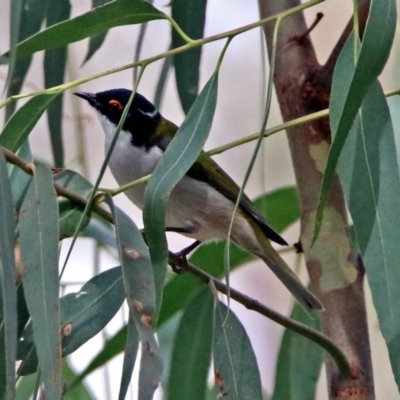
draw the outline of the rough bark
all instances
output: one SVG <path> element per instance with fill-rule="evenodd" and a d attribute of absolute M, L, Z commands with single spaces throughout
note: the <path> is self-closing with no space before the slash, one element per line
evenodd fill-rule
<path fill-rule="evenodd" d="M 322 179 L 330 144 L 331 134 L 328 119 L 322 119 L 291 129 L 287 133 L 297 184 L 301 209 L 301 229 L 300 242 L 305 255 L 306 263 L 314 291 L 327 309 L 321 315 L 323 332 L 331 338 L 345 353 L 352 367 L 352 380 L 341 377 L 332 359 L 326 357 L 329 399 L 374 399 L 374 389 L 368 332 L 363 286 L 365 274 L 361 258 L 352 248 L 349 232 L 344 196 L 340 182 L 337 176 L 333 180 L 324 208 L 324 218 L 320 236 L 311 248 L 314 231 L 315 213 L 319 197 Z M 303 14 L 297 14 L 283 21 L 279 34 L 274 81 L 276 91 L 284 121 L 288 121 L 328 107 L 333 67 L 351 28 L 349 24 L 333 50 L 326 66 L 319 66 L 313 46 L 308 36 L 302 36 L 307 29 Z M 265 18 L 292 7 L 299 5 L 300 1 L 294 0 L 260 0 L 261 17 Z M 270 52 L 274 26 L 265 25 L 265 34 Z M 360 13 L 361 18 L 367 19 L 368 2 L 364 1 L 362 7 L 364 14 Z"/>

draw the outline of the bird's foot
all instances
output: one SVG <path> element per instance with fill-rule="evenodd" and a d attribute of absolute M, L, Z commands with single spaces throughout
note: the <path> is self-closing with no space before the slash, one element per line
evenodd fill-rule
<path fill-rule="evenodd" d="M 185 272 L 188 268 L 187 255 L 189 254 L 201 244 L 201 243 L 202 242 L 197 240 L 190 245 L 178 252 L 174 254 L 179 260 L 179 265 L 174 264 L 170 266 L 175 273 L 181 273 Z"/>

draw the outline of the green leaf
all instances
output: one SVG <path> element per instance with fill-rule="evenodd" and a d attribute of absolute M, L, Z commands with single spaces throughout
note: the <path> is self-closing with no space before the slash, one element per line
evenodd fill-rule
<path fill-rule="evenodd" d="M 24 200 L 20 213 L 21 270 L 24 271 L 22 277 L 26 301 L 32 320 L 34 338 L 47 397 L 57 399 L 61 397 L 61 348 L 59 307 L 58 252 L 58 208 L 50 170 L 42 164 L 37 164 L 28 192 Z"/>
<path fill-rule="evenodd" d="M 13 400 L 15 395 L 15 367 L 17 340 L 17 319 L 16 270 L 14 254 L 15 238 L 15 230 L 13 200 L 6 161 L 3 153 L 0 148 L 0 245 L 0 398 Z"/>
<path fill-rule="evenodd" d="M 332 91 L 330 102 L 330 120 L 333 139 L 324 175 L 316 218 L 316 237 L 321 227 L 323 215 L 323 207 L 332 179 L 336 172 L 337 163 L 349 132 L 357 113 L 368 90 L 371 85 L 381 73 L 389 56 L 394 37 L 396 25 L 396 0 L 371 0 L 369 15 L 363 36 L 361 45 L 355 40 L 354 33 L 350 35 L 338 59 L 333 76 Z"/>
<path fill-rule="evenodd" d="M 62 342 L 62 355 L 65 356 L 73 352 L 104 328 L 107 324 L 115 315 L 120 308 L 125 298 L 125 295 L 120 267 L 115 267 L 104 272 L 94 277 L 83 286 L 79 292 L 75 293 L 71 293 L 61 298 L 60 302 L 61 310 Z M 23 375 L 36 371 L 37 367 L 37 362 L 35 365 L 35 351 L 32 349 L 33 345 L 33 339 L 32 324 L 28 324 L 24 332 L 18 347 L 18 359 L 24 358 L 24 362 L 19 372 Z"/>
<path fill-rule="evenodd" d="M 210 131 L 217 101 L 218 74 L 214 73 L 201 92 L 182 125 L 177 132 L 155 169 L 146 187 L 143 216 L 147 242 L 149 246 L 153 268 L 156 291 L 156 309 L 159 310 L 161 302 L 161 294 L 164 283 L 167 263 L 167 244 L 165 234 L 165 224 L 166 208 L 169 195 L 173 188 L 182 178 L 197 159 L 202 149 Z"/>
<path fill-rule="evenodd" d="M 10 174 L 9 172 L 13 196 L 13 203 L 16 210 L 19 211 L 21 207 L 26 194 L 31 182 L 32 177 L 28 174 L 18 167 L 14 165 L 10 165 L 9 168 Z M 17 154 L 21 158 L 27 162 L 32 162 L 32 156 L 30 151 L 29 142 L 25 141 L 22 145 Z"/>
<path fill-rule="evenodd" d="M 64 167 L 64 150 L 62 138 L 62 123 L 63 101 L 63 95 L 60 95 L 50 104 L 47 110 L 47 117 L 53 154 L 54 164 L 55 167 Z M 44 72 L 45 88 L 49 88 L 60 85 L 64 82 L 64 77 L 67 58 L 67 47 L 64 46 L 59 48 L 46 50 L 44 58 Z M 68 19 L 70 15 L 71 7 L 69 0 L 61 0 L 55 1 L 49 0 L 47 7 L 47 27 Z"/>
<path fill-rule="evenodd" d="M 175 339 L 171 363 L 171 367 L 167 389 L 167 399 L 178 400 L 203 400 L 205 396 L 207 387 L 207 377 L 210 365 L 213 331 L 214 309 L 214 297 L 209 287 L 205 287 L 187 306 L 181 319 Z"/>
<path fill-rule="evenodd" d="M 398 294 L 400 283 L 400 249 L 398 245 L 398 238 L 400 234 L 400 210 L 398 201 L 400 197 L 400 179 L 393 130 L 388 107 L 380 84 L 376 81 L 367 93 L 361 109 L 344 147 L 339 164 L 339 172 L 351 216 L 353 221 L 358 243 L 365 266 L 375 308 L 377 312 L 381 331 L 387 343 L 393 372 L 398 386 L 400 387 L 400 321 L 398 317 L 400 312 L 400 298 Z"/>
<path fill-rule="evenodd" d="M 174 56 L 175 75 L 178 92 L 184 112 L 188 113 L 196 98 L 198 93 L 199 79 L 199 71 L 202 47 L 197 47 Z M 178 24 L 183 31 L 192 39 L 198 39 L 203 38 L 206 15 L 207 0 L 175 0 L 171 2 L 172 10 L 172 17 Z M 182 37 L 173 28 L 172 33 L 172 42 L 173 48 L 177 48 L 186 44 Z"/>
<path fill-rule="evenodd" d="M 24 57 L 39 51 L 66 45 L 106 31 L 114 27 L 141 23 L 153 20 L 162 19 L 166 18 L 165 14 L 158 10 L 149 3 L 142 0 L 119 0 L 107 3 L 73 19 L 54 25 L 42 31 L 18 44 L 16 48 L 17 52 L 17 57 Z M 2 60 L 4 63 L 4 55 Z"/>
<path fill-rule="evenodd" d="M 262 396 L 261 381 L 256 359 L 249 339 L 244 328 L 233 312 L 226 307 L 223 303 L 218 302 L 215 313 L 213 354 L 214 358 L 214 370 L 216 386 L 219 390 L 219 396 L 228 400 L 262 400 Z"/>
<path fill-rule="evenodd" d="M 297 188 L 295 187 L 283 187 L 273 191 L 256 199 L 254 202 L 255 207 L 265 216 L 271 226 L 278 232 L 282 232 L 295 222 L 299 220 L 300 216 L 300 210 L 298 201 Z"/>
<path fill-rule="evenodd" d="M 83 63 L 84 64 L 94 55 L 101 46 L 103 43 L 106 37 L 107 33 L 107 31 L 106 31 L 90 37 L 88 50 L 84 60 Z M 95 7 L 101 6 L 109 2 L 111 0 L 92 0 L 92 8 L 97 8 Z"/>
<path fill-rule="evenodd" d="M 124 400 L 126 396 L 128 389 L 132 379 L 132 375 L 137 355 L 139 342 L 139 338 L 135 323 L 135 322 L 130 312 L 127 328 L 127 334 L 125 346 L 125 350 L 124 357 L 121 380 L 119 394 L 119 400 Z"/>
<path fill-rule="evenodd" d="M 73 237 L 79 225 L 81 230 L 85 228 L 90 221 L 90 212 L 86 214 L 84 219 L 81 224 L 81 219 L 85 207 L 67 199 L 62 199 L 58 201 L 59 209 L 60 238 Z M 65 169 L 53 176 L 54 182 L 73 193 L 88 200 L 93 189 L 92 184 L 79 174 L 70 170 Z"/>
<path fill-rule="evenodd" d="M 272 400 L 304 400 L 315 399 L 316 389 L 324 357 L 324 353 L 321 347 L 320 347 L 308 339 L 288 329 L 286 329 L 282 339 L 277 363 L 274 390 Z M 318 314 L 314 314 L 312 320 L 309 316 L 297 302 L 290 317 L 295 320 L 303 323 L 316 330 L 320 330 L 320 323 Z"/>
<path fill-rule="evenodd" d="M 69 294 L 61 298 L 61 320 L 63 337 L 62 340 L 62 348 L 63 356 L 69 355 L 95 335 L 102 330 L 115 315 L 121 307 L 125 297 L 120 267 L 115 267 L 104 272 L 92 278 L 83 286 L 79 292 Z"/>
<path fill-rule="evenodd" d="M 109 246 L 117 249 L 117 243 L 116 243 L 114 227 L 110 224 L 98 219 L 94 216 L 92 217 L 88 225 L 82 230 L 81 235 L 87 237 L 93 238 L 100 244 L 104 246 Z"/>
<path fill-rule="evenodd" d="M 5 147 L 14 152 L 16 152 L 22 145 L 49 104 L 59 95 L 57 94 L 40 94 L 42 95 L 37 95 L 32 98 L 15 112 L 10 119 L 9 119 L 0 136 L 0 145 Z"/>
<path fill-rule="evenodd" d="M 297 196 L 297 191 L 295 187 L 290 187 L 286 188 L 282 188 L 262 196 L 254 201 L 256 208 L 262 212 L 267 218 L 272 226 L 279 232 L 281 232 L 293 223 L 299 219 L 299 208 Z M 189 274 L 181 274 L 173 277 L 165 286 L 163 294 L 163 299 L 158 324 L 162 324 L 179 310 L 180 310 L 194 292 L 204 284 Z M 218 243 L 208 243 L 201 246 L 190 258 L 190 262 L 205 271 L 217 277 L 222 277 L 224 273 L 225 243 L 222 242 Z M 230 247 L 230 263 L 231 271 L 244 264 L 254 259 L 253 255 L 238 248 L 232 243 Z M 179 292 L 179 296 L 175 295 Z"/>
<path fill-rule="evenodd" d="M 119 254 L 121 260 L 125 290 L 130 313 L 136 325 L 142 347 L 138 389 L 140 400 L 152 399 L 155 391 L 161 379 L 162 369 L 162 357 L 153 328 L 153 322 L 155 318 L 155 289 L 152 268 L 148 249 L 140 231 L 129 217 L 114 205 L 110 195 L 106 195 L 106 199 L 114 218 Z M 123 370 L 123 375 L 126 379 L 127 372 Z M 131 370 L 129 364 L 123 364 Z"/>
<path fill-rule="evenodd" d="M 6 86 L 9 86 L 14 73 L 15 66 L 17 54 L 17 44 L 19 40 L 19 30 L 23 5 L 23 0 L 15 0 L 10 3 L 10 40 L 9 63 L 9 67 L 7 77 Z"/>
<path fill-rule="evenodd" d="M 18 41 L 24 40 L 38 31 L 44 18 L 47 7 L 43 7 L 43 0 L 23 0 L 22 5 L 20 21 L 19 26 Z M 19 94 L 27 72 L 31 63 L 31 56 L 20 60 L 16 60 L 14 70 L 10 79 L 7 93 L 7 97 L 14 95 Z M 15 110 L 16 103 L 14 102 L 8 105 L 6 109 L 6 119 L 7 121 Z"/>

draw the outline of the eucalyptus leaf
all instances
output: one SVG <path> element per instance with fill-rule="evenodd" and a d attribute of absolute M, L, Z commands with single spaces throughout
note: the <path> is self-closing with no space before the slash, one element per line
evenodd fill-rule
<path fill-rule="evenodd" d="M 20 148 L 27 138 L 41 116 L 49 105 L 58 95 L 58 94 L 42 94 L 34 96 L 26 103 L 16 111 L 8 121 L 1 134 L 0 135 L 0 145 L 7 148 L 15 153 Z"/>
<path fill-rule="evenodd" d="M 68 199 L 63 198 L 58 200 L 59 210 L 60 238 L 73 237 L 79 225 L 81 231 L 87 226 L 91 218 L 90 212 L 86 214 L 84 219 L 81 224 L 81 220 L 85 207 Z M 54 182 L 71 192 L 80 196 L 88 200 L 93 189 L 92 184 L 79 174 L 70 170 L 65 169 L 53 176 Z"/>
<path fill-rule="evenodd" d="M 165 224 L 166 208 L 169 195 L 176 183 L 178 183 L 197 159 L 202 149 L 210 131 L 217 101 L 218 73 L 215 72 L 202 90 L 182 125 L 165 151 L 163 157 L 156 166 L 146 187 L 143 216 L 146 234 L 146 239 L 149 246 L 154 274 L 156 293 L 156 309 L 159 310 L 161 302 L 161 294 L 164 284 L 167 262 L 167 244 L 165 234 Z"/>
<path fill-rule="evenodd" d="M 283 336 L 278 356 L 275 379 L 274 392 L 272 400 L 305 400 L 314 399 L 316 395 L 316 389 L 324 358 L 324 353 L 322 348 L 308 339 L 291 330 L 286 329 Z M 310 317 L 298 303 L 296 303 L 291 314 L 290 318 L 303 323 L 316 330 L 320 330 L 320 319 L 318 314 L 313 315 L 312 320 Z"/>
<path fill-rule="evenodd" d="M 174 56 L 175 75 L 178 92 L 184 113 L 188 113 L 191 107 L 196 99 L 198 92 L 200 69 L 201 47 L 197 47 Z M 171 11 L 172 17 L 186 34 L 192 39 L 199 39 L 203 37 L 205 24 L 207 0 L 174 0 L 171 4 Z M 174 49 L 186 44 L 182 37 L 173 28 L 172 33 L 172 43 Z"/>
<path fill-rule="evenodd" d="M 10 182 L 11 182 L 13 198 L 13 203 L 16 210 L 19 211 L 31 182 L 32 177 L 20 168 L 14 165 L 10 165 L 9 168 Z M 30 149 L 29 142 L 25 141 L 20 148 L 17 154 L 22 159 L 26 162 L 33 162 L 32 155 Z"/>
<path fill-rule="evenodd" d="M 398 245 L 398 238 L 400 234 L 400 210 L 398 202 L 400 195 L 400 179 L 392 124 L 387 103 L 379 83 L 375 82 L 370 88 L 346 142 L 339 163 L 339 173 L 359 245 L 371 290 L 374 304 L 378 317 L 380 328 L 387 345 L 392 368 L 398 388 L 400 385 L 400 322 L 398 316 L 400 312 L 400 299 L 399 295 L 400 279 L 400 249 Z"/>
<path fill-rule="evenodd" d="M 89 38 L 89 45 L 87 53 L 83 62 L 83 64 L 87 62 L 97 51 L 100 48 L 104 41 L 108 32 L 107 31 L 95 35 Z M 109 2 L 111 0 L 92 0 L 92 7 L 93 9 L 99 6 L 101 6 Z"/>
<path fill-rule="evenodd" d="M 6 161 L 3 153 L 0 149 L 0 248 L 0 398 L 13 400 L 15 393 L 15 365 L 17 341 L 17 317 L 16 313 L 17 309 L 16 266 L 14 254 L 15 240 L 15 229 L 13 199 Z"/>
<path fill-rule="evenodd" d="M 21 271 L 23 271 L 22 278 L 27 306 L 32 319 L 33 333 L 36 348 L 41 368 L 41 375 L 44 383 L 47 396 L 55 399 L 61 397 L 61 354 L 60 319 L 59 312 L 60 308 L 58 294 L 59 289 L 58 270 L 58 208 L 50 170 L 42 164 L 37 164 L 30 187 L 22 205 L 20 213 Z"/>
<path fill-rule="evenodd" d="M 138 394 L 140 400 L 151 400 L 161 379 L 162 369 L 162 358 L 153 327 L 156 307 L 155 302 L 156 297 L 153 273 L 148 249 L 141 232 L 129 217 L 119 209 L 114 206 L 111 196 L 106 195 L 106 199 L 113 215 L 115 226 L 120 259 L 122 264 L 123 277 L 125 290 L 130 313 L 135 323 L 142 347 L 139 375 Z M 124 383 L 127 378 L 127 370 L 132 372 L 133 366 L 124 363 L 125 370 L 123 371 L 124 381 L 121 388 L 120 396 L 126 389 Z"/>
<path fill-rule="evenodd" d="M 166 18 L 165 14 L 158 10 L 146 1 L 140 0 L 120 0 L 109 2 L 73 19 L 53 25 L 23 41 L 16 46 L 17 57 L 24 57 L 39 51 L 49 49 L 66 45 L 106 31 L 114 27 L 141 23 L 153 20 L 162 19 Z M 8 59 L 3 55 L 2 60 Z"/>
<path fill-rule="evenodd" d="M 49 106 L 47 110 L 47 118 L 53 155 L 54 163 L 54 167 L 64 167 L 64 149 L 62 137 L 63 96 L 61 93 Z M 67 45 L 56 49 L 46 49 L 43 62 L 44 74 L 45 88 L 49 88 L 60 85 L 64 82 L 64 77 L 67 59 Z M 71 7 L 69 0 L 63 0 L 53 1 L 49 0 L 47 8 L 47 27 L 68 19 L 70 17 Z"/>
<path fill-rule="evenodd" d="M 46 7 L 43 7 L 43 0 L 23 0 L 19 24 L 18 41 L 21 41 L 34 34 L 39 30 L 45 16 L 46 11 Z M 31 57 L 27 57 L 23 59 L 16 60 L 14 69 L 12 72 L 12 77 L 10 78 L 7 93 L 7 97 L 14 95 L 19 94 L 29 68 L 31 64 Z M 15 103 L 10 103 L 6 108 L 6 119 L 7 121 L 15 110 Z"/>
<path fill-rule="evenodd" d="M 138 331 L 136 327 L 135 322 L 130 313 L 129 320 L 127 326 L 127 331 L 125 347 L 124 357 L 121 380 L 119 394 L 119 400 L 124 400 L 126 396 L 130 383 L 131 383 L 133 371 L 137 355 L 139 344 L 139 338 Z"/>
<path fill-rule="evenodd" d="M 115 315 L 120 308 L 125 298 L 121 270 L 119 266 L 98 274 L 81 287 L 80 292 L 68 294 L 60 299 L 61 312 L 62 340 L 62 355 L 65 356 L 73 352 L 104 328 L 107 324 Z M 26 327 L 18 347 L 18 358 L 24 360 L 20 372 L 22 376 L 36 371 L 37 367 L 37 361 L 35 365 L 35 355 L 32 324 L 30 323 Z"/>
<path fill-rule="evenodd" d="M 233 312 L 226 307 L 222 302 L 218 302 L 215 313 L 213 354 L 214 360 L 214 365 L 215 385 L 219 391 L 218 397 L 230 400 L 262 400 L 261 380 L 256 358 L 249 339 L 245 330 L 241 323 Z"/>
<path fill-rule="evenodd" d="M 368 90 L 380 74 L 387 62 L 393 42 L 396 26 L 396 0 L 371 0 L 369 14 L 363 35 L 361 45 L 352 33 L 342 50 L 335 67 L 332 86 L 332 92 L 330 102 L 330 120 L 333 139 L 326 166 L 317 210 L 316 223 L 316 236 L 322 226 L 323 206 L 332 180 L 335 173 L 340 154 L 358 111 Z M 347 56 L 351 52 L 353 57 Z"/>
<path fill-rule="evenodd" d="M 178 328 L 175 338 L 169 375 L 169 382 L 167 386 L 167 399 L 176 400 L 204 400 L 207 389 L 207 377 L 210 365 L 213 333 L 214 309 L 214 297 L 209 287 L 206 287 L 195 296 L 185 309 Z"/>

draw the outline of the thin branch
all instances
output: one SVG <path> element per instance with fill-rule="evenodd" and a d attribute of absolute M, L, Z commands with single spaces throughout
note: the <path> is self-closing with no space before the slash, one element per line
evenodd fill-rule
<path fill-rule="evenodd" d="M 304 324 L 283 315 L 262 304 L 258 301 L 230 287 L 229 290 L 230 297 L 238 302 L 248 309 L 255 311 L 281 325 L 309 339 L 323 348 L 333 357 L 337 364 L 339 369 L 344 377 L 351 377 L 351 371 L 350 366 L 344 354 L 328 337 Z M 182 270 L 189 272 L 203 282 L 207 284 L 212 283 L 219 292 L 227 295 L 228 289 L 224 283 L 186 261 L 180 257 L 170 252 L 169 255 L 169 263 L 177 267 Z"/>
<path fill-rule="evenodd" d="M 351 377 L 351 372 L 349 364 L 345 356 L 339 348 L 323 334 L 299 322 L 286 317 L 260 303 L 256 300 L 249 297 L 230 287 L 230 296 L 247 308 L 259 313 L 281 325 L 296 332 L 309 339 L 323 348 L 331 355 L 337 364 L 340 371 L 346 377 Z M 212 282 L 220 293 L 227 294 L 228 289 L 224 283 L 194 266 L 188 263 L 180 257 L 169 251 L 168 259 L 168 263 L 181 269 L 186 270 L 206 284 Z M 35 168 L 33 164 L 27 162 L 9 150 L 2 147 L 3 152 L 7 161 L 8 162 L 20 168 L 29 175 L 33 174 Z M 88 204 L 88 200 L 56 184 L 53 184 L 58 195 L 68 199 L 84 207 Z M 91 210 L 112 224 L 113 220 L 112 214 L 95 204 L 91 204 Z"/>

